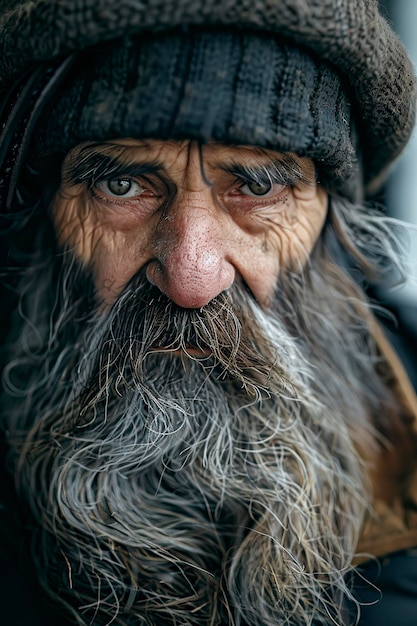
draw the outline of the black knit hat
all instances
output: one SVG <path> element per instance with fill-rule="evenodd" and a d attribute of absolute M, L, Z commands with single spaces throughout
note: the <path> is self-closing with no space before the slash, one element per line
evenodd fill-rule
<path fill-rule="evenodd" d="M 72 80 L 68 75 L 63 97 L 54 103 L 42 143 L 44 151 L 65 149 L 85 139 L 108 139 L 122 136 L 189 137 L 259 145 L 306 154 L 321 163 L 333 188 L 354 198 L 361 187 L 358 158 L 361 151 L 363 182 L 371 190 L 379 184 L 386 169 L 406 143 L 414 124 L 416 89 L 411 65 L 400 43 L 378 11 L 376 0 L 161 0 L 36 0 L 26 1 L 0 0 L 0 87 L 7 88 L 30 65 L 99 44 L 94 50 L 86 50 Z M 102 44 L 124 36 L 117 44 Z"/>
<path fill-rule="evenodd" d="M 89 51 L 79 61 L 62 87 L 62 94 L 50 103 L 36 137 L 36 151 L 43 155 L 67 150 L 86 140 L 103 140 L 120 137 L 175 139 L 191 138 L 206 142 L 211 139 L 226 143 L 255 145 L 309 156 L 317 161 L 327 179 L 341 192 L 352 196 L 358 187 L 359 169 L 354 144 L 350 105 L 339 79 L 327 65 L 316 61 L 303 51 L 266 35 L 192 31 L 184 35 L 178 32 L 124 39 Z"/>

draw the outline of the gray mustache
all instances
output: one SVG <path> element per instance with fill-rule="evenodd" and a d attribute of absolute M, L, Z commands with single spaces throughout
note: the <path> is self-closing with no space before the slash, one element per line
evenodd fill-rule
<path fill-rule="evenodd" d="M 249 304 L 250 294 L 246 293 L 243 287 L 236 285 L 227 293 L 222 293 L 201 309 L 181 309 L 156 288 L 150 285 L 144 277 L 140 276 L 126 290 L 114 307 L 106 321 L 107 327 L 101 342 L 100 354 L 105 354 L 115 368 L 124 368 L 128 365 L 139 372 L 145 359 L 152 353 L 166 349 L 170 351 L 181 350 L 186 354 L 194 348 L 212 357 L 205 363 L 211 367 L 215 364 L 224 376 L 236 377 L 241 381 L 255 377 L 257 384 L 266 385 L 274 360 L 270 345 L 253 316 Z"/>

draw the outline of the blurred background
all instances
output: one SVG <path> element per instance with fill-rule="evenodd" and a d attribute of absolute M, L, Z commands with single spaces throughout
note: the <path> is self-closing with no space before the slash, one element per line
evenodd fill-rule
<path fill-rule="evenodd" d="M 411 223 L 417 227 L 417 132 L 415 128 L 412 138 L 405 151 L 398 161 L 392 172 L 386 188 L 386 203 L 389 214 Z M 417 70 L 417 0 L 380 0 L 381 10 L 396 31 L 406 48 Z M 401 302 L 417 305 L 417 232 L 410 242 L 410 252 L 413 256 L 411 269 L 415 272 L 406 285 L 397 291 L 393 296 Z"/>
<path fill-rule="evenodd" d="M 409 269 L 406 284 L 394 289 L 379 288 L 376 295 L 377 299 L 395 314 L 399 323 L 388 323 L 388 334 L 392 334 L 391 338 L 397 350 L 401 355 L 416 389 L 417 389 L 417 130 L 415 130 L 406 149 L 395 165 L 387 182 L 384 201 L 389 215 L 409 223 L 416 228 L 404 239 L 409 265 Z M 380 0 L 381 11 L 401 39 L 417 71 L 417 0 Z"/>

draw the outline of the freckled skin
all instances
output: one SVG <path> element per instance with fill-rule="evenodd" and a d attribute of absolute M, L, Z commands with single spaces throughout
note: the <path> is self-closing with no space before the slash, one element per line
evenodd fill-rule
<path fill-rule="evenodd" d="M 98 295 L 105 304 L 111 305 L 127 283 L 141 268 L 146 268 L 147 279 L 182 308 L 200 308 L 232 285 L 236 279 L 245 282 L 261 305 L 268 306 L 281 269 L 290 267 L 297 270 L 303 265 L 320 233 L 327 210 L 327 194 L 314 183 L 314 166 L 310 160 L 295 157 L 309 182 L 299 182 L 292 186 L 275 184 L 266 196 L 254 196 L 223 165 L 231 161 L 244 165 L 259 166 L 279 153 L 244 146 L 232 147 L 211 143 L 201 149 L 193 142 L 122 139 L 111 142 L 110 149 L 125 150 L 130 161 L 158 161 L 162 166 L 161 172 L 143 179 L 134 179 L 141 191 L 131 197 L 115 196 L 109 191 L 107 182 L 96 184 L 94 193 L 86 183 L 70 183 L 64 176 L 68 162 L 76 162 L 80 147 L 75 148 L 65 159 L 63 182 L 53 202 L 52 212 L 59 239 L 70 247 L 85 264 L 92 266 Z"/>

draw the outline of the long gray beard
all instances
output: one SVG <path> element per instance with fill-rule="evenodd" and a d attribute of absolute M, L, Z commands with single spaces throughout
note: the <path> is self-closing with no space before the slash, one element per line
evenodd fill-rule
<path fill-rule="evenodd" d="M 68 609 L 78 624 L 242 626 L 342 624 L 343 597 L 350 594 L 343 579 L 350 566 L 365 509 L 363 469 L 355 449 L 355 437 L 362 443 L 368 431 L 375 389 L 366 395 L 362 382 L 378 387 L 372 356 L 361 350 L 366 335 L 349 281 L 333 268 L 334 278 L 312 271 L 311 285 L 296 277 L 286 283 L 294 309 L 304 311 L 297 323 L 292 310 L 263 312 L 244 289 L 237 287 L 198 311 L 181 311 L 138 277 L 109 312 L 86 312 L 87 302 L 70 283 L 80 270 L 72 260 L 58 279 L 58 303 L 48 303 L 54 278 L 46 276 L 42 283 L 38 269 L 27 278 L 26 291 L 37 284 L 36 300 L 31 292 L 31 319 L 23 323 L 6 374 L 5 420 L 17 488 L 37 527 L 34 554 L 43 586 Z M 192 345 L 206 351 L 208 356 L 199 357 L 157 352 L 159 346 L 188 351 Z M 334 360 L 345 341 L 346 345 L 336 368 Z"/>

